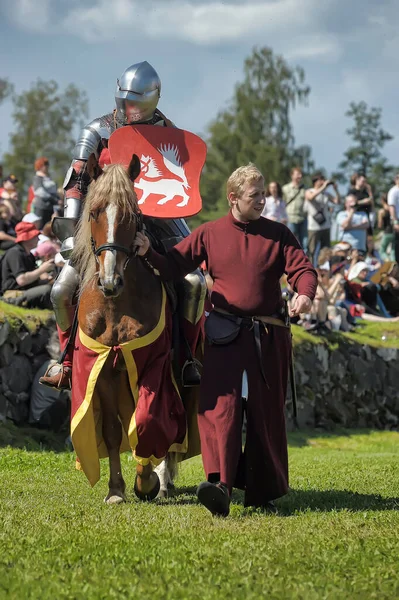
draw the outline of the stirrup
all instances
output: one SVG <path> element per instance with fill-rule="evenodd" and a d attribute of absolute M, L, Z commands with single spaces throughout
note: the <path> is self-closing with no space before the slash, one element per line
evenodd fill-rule
<path fill-rule="evenodd" d="M 71 391 L 72 367 L 65 367 L 62 363 L 52 362 L 48 367 L 44 375 L 39 379 L 39 383 L 48 387 L 53 388 L 60 390 L 66 390 Z"/>
<path fill-rule="evenodd" d="M 203 367 L 200 361 L 194 358 L 192 359 L 187 359 L 182 368 L 181 375 L 181 381 L 183 387 L 192 387 L 200 385 L 201 377 L 200 369 Z"/>

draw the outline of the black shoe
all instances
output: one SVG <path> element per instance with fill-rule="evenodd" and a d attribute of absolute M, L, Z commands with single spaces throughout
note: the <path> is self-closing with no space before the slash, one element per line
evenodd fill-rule
<path fill-rule="evenodd" d="M 215 484 L 208 482 L 202 482 L 197 489 L 197 495 L 199 502 L 205 506 L 213 515 L 227 517 L 230 509 L 230 499 L 227 488 L 222 484 Z"/>
<path fill-rule="evenodd" d="M 187 360 L 184 365 L 182 369 L 181 375 L 181 379 L 183 387 L 192 387 L 200 385 L 201 375 L 199 369 L 202 365 L 195 359 L 191 361 Z"/>
<path fill-rule="evenodd" d="M 273 514 L 277 514 L 278 512 L 278 510 L 274 502 L 273 501 L 269 501 L 262 506 L 262 508 L 265 512 Z"/>

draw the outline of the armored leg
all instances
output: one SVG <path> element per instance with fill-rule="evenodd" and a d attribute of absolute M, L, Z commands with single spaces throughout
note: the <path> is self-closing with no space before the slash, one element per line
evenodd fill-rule
<path fill-rule="evenodd" d="M 80 280 L 78 273 L 71 264 L 67 261 L 53 286 L 51 294 L 51 299 L 56 318 L 61 351 L 64 355 L 62 364 L 55 363 L 50 365 L 44 376 L 40 378 L 40 383 L 52 387 L 60 389 L 70 389 L 71 385 L 73 352 L 73 346 L 67 346 L 68 343 L 76 307 L 75 299 Z"/>
<path fill-rule="evenodd" d="M 196 269 L 195 271 L 186 275 L 182 283 L 183 295 L 182 310 L 182 315 L 187 321 L 193 325 L 197 324 L 202 316 L 204 311 L 204 304 L 207 290 L 205 277 L 199 269 Z"/>
<path fill-rule="evenodd" d="M 180 288 L 178 308 L 180 325 L 184 339 L 183 347 L 182 368 L 181 379 L 184 386 L 200 385 L 200 373 L 199 369 L 201 366 L 195 358 L 196 349 L 201 333 L 201 319 L 204 309 L 204 304 L 206 293 L 206 282 L 201 270 L 197 270 L 187 275 L 181 283 Z"/>
<path fill-rule="evenodd" d="M 71 265 L 69 259 L 65 264 L 59 276 L 53 286 L 51 295 L 51 299 L 57 323 L 61 331 L 65 332 L 71 327 L 76 305 L 76 295 L 80 280 L 79 276 L 75 268 Z"/>

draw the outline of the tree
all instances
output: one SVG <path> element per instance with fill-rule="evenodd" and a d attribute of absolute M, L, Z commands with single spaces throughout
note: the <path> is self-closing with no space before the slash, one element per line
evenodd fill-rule
<path fill-rule="evenodd" d="M 2 103 L 13 91 L 13 85 L 9 83 L 7 79 L 0 78 L 0 103 Z"/>
<path fill-rule="evenodd" d="M 374 107 L 370 107 L 363 101 L 358 103 L 352 102 L 345 115 L 353 120 L 353 125 L 345 131 L 352 140 L 354 144 L 345 151 L 343 160 L 338 166 L 342 170 L 341 181 L 348 181 L 351 175 L 356 172 L 361 172 L 366 175 L 375 193 L 383 191 L 390 185 L 396 168 L 390 165 L 382 153 L 382 149 L 388 141 L 392 140 L 393 136 L 383 129 L 381 125 L 382 109 Z"/>
<path fill-rule="evenodd" d="M 304 71 L 299 67 L 290 67 L 282 57 L 275 55 L 270 48 L 264 47 L 259 49 L 255 48 L 244 64 L 244 80 L 236 86 L 230 105 L 218 114 L 215 120 L 210 123 L 205 136 L 208 146 L 208 155 L 201 182 L 201 190 L 204 206 L 203 212 L 194 220 L 194 225 L 226 213 L 227 203 L 225 193 L 225 184 L 228 177 L 235 168 L 249 162 L 254 162 L 269 180 L 288 181 L 289 171 L 293 164 L 308 165 L 312 164 L 309 147 L 305 147 L 295 150 L 290 113 L 297 103 L 306 103 L 310 87 L 306 85 Z"/>
<path fill-rule="evenodd" d="M 35 159 L 40 156 L 45 156 L 50 160 L 52 177 L 61 185 L 71 158 L 71 152 L 75 143 L 76 131 L 77 126 L 82 127 L 88 114 L 88 105 L 86 93 L 80 90 L 74 84 L 69 84 L 64 91 L 59 90 L 58 84 L 54 81 L 45 81 L 38 79 L 29 90 L 18 95 L 13 95 L 14 110 L 13 115 L 16 131 L 10 135 L 10 152 L 4 155 L 4 161 L 8 172 L 12 172 L 18 177 L 20 190 L 25 192 L 32 178 Z"/>

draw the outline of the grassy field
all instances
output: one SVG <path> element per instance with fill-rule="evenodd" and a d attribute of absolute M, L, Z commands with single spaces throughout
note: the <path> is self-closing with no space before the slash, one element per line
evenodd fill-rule
<path fill-rule="evenodd" d="M 139 503 L 131 492 L 126 505 L 109 507 L 102 502 L 107 486 L 106 464 L 99 484 L 91 491 L 82 473 L 75 471 L 73 454 L 61 450 L 62 445 L 54 438 L 49 441 L 58 451 L 43 450 L 42 444 L 47 438 L 38 432 L 31 438 L 0 425 L 0 598 L 80 599 L 137 598 L 183 599 L 256 598 L 288 599 L 399 598 L 399 432 L 342 432 L 336 435 L 305 432 L 290 435 L 291 494 L 278 502 L 280 514 L 271 516 L 243 508 L 241 495 L 236 493 L 230 517 L 225 520 L 214 518 L 195 501 L 195 486 L 203 477 L 200 459 L 193 459 L 182 466 L 176 497 L 150 505 Z M 131 488 L 133 481 L 133 463 L 126 454 L 123 458 L 124 475 Z"/>

